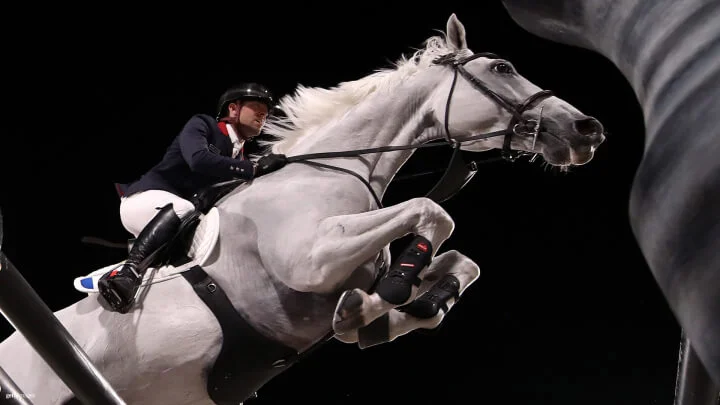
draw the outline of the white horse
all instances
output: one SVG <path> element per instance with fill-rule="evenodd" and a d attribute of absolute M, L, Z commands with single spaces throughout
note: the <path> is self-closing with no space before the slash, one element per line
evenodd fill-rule
<path fill-rule="evenodd" d="M 459 296 L 479 277 L 479 267 L 458 251 L 437 252 L 456 227 L 451 217 L 432 198 L 416 198 L 385 208 L 379 203 L 390 182 L 418 146 L 445 139 L 467 151 L 521 151 L 541 155 L 549 164 L 563 167 L 588 163 L 604 138 L 602 124 L 522 77 L 509 62 L 487 54 L 475 54 L 467 47 L 464 27 L 454 14 L 448 19 L 446 35 L 433 37 L 411 58 L 401 58 L 395 67 L 329 89 L 298 87 L 296 93 L 280 100 L 287 117 L 268 122 L 266 131 L 281 137 L 271 148 L 290 157 L 315 153 L 406 146 L 411 148 L 299 160 L 272 174 L 242 185 L 223 197 L 207 215 L 203 216 L 193 243 L 203 245 L 207 254 L 191 253 L 193 261 L 183 265 L 163 267 L 147 285 L 137 307 L 126 315 L 104 310 L 94 294 L 54 313 L 125 402 L 135 404 L 198 404 L 237 403 L 289 365 L 283 351 L 303 353 L 328 336 L 363 347 L 388 342 L 418 328 L 432 329 L 438 325 Z M 74 395 L 17 332 L 0 344 L 0 364 L 35 404 L 62 404 Z M 254 331 L 240 333 L 232 327 L 225 329 L 199 295 L 208 291 L 224 291 L 233 307 Z M 228 386 L 215 386 L 218 391 L 211 395 L 207 375 L 225 356 L 229 356 L 243 379 L 223 368 L 223 376 L 242 392 L 242 398 L 227 398 Z M 378 258 L 390 264 L 389 243 L 412 233 L 416 238 L 379 279 Z M 262 345 L 243 351 L 248 334 L 277 343 L 280 354 L 265 355 Z M 199 265 L 213 280 L 171 277 Z M 219 227 L 217 237 L 206 237 L 211 221 Z M 264 368 L 271 359 L 274 369 L 263 375 Z M 243 354 L 230 353 L 233 345 Z"/>

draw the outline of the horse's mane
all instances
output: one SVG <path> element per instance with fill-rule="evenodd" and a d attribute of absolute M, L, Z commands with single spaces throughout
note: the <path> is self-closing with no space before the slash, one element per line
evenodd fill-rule
<path fill-rule="evenodd" d="M 333 121 L 341 119 L 350 109 L 369 96 L 379 91 L 388 91 L 417 72 L 431 65 L 436 58 L 451 53 L 452 49 L 448 47 L 445 34 L 429 37 L 424 43 L 424 48 L 415 50 L 410 58 L 403 54 L 390 68 L 382 68 L 358 80 L 343 82 L 332 88 L 307 87 L 299 84 L 294 93 L 282 97 L 277 105 L 282 114 L 271 116 L 265 124 L 264 132 L 277 140 L 271 141 L 260 141 L 266 150 L 270 149 L 275 153 L 286 153 L 314 130 Z"/>

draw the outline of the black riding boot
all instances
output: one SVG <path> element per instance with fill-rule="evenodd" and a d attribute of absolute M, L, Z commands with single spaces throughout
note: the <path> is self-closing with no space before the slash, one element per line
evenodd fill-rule
<path fill-rule="evenodd" d="M 157 214 L 146 226 L 137 237 L 121 270 L 110 272 L 102 276 L 98 282 L 98 289 L 100 294 L 114 311 L 121 313 L 127 313 L 134 302 L 135 295 L 142 281 L 143 275 L 149 264 L 145 260 L 172 238 L 178 230 L 182 220 L 176 214 L 173 209 L 172 202 L 162 208 Z"/>

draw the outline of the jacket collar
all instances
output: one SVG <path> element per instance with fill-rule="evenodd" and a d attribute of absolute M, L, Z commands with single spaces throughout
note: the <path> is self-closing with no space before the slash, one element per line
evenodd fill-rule
<path fill-rule="evenodd" d="M 229 132 L 227 127 L 229 122 L 227 119 L 221 119 L 218 123 L 217 125 L 219 129 L 224 135 L 229 136 Z"/>

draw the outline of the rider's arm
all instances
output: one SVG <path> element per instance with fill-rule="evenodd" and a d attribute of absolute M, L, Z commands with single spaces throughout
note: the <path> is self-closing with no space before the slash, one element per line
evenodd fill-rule
<path fill-rule="evenodd" d="M 253 178 L 254 172 L 254 164 L 249 160 L 239 160 L 217 154 L 210 151 L 208 140 L 210 130 L 202 119 L 198 117 L 193 117 L 186 124 L 180 133 L 179 138 L 180 149 L 183 157 L 193 171 L 219 177 L 223 179 L 243 178 L 248 180 Z"/>

